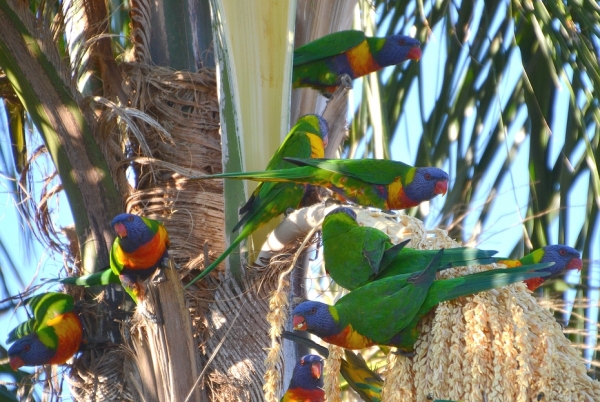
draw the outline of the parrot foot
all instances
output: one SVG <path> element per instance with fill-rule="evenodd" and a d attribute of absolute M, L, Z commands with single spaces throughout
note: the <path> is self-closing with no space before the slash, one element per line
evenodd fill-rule
<path fill-rule="evenodd" d="M 348 74 L 344 74 L 339 77 L 337 81 L 338 85 L 333 93 L 323 93 L 321 94 L 327 98 L 327 104 L 333 100 L 344 95 L 348 90 L 352 88 L 352 78 Z"/>
<path fill-rule="evenodd" d="M 341 87 L 345 90 L 351 89 L 353 86 L 353 81 L 351 77 L 347 74 L 343 74 L 339 77 L 340 87 Z M 337 91 L 336 89 L 336 93 L 339 89 L 339 87 Z M 335 92 L 334 95 L 335 97 Z"/>
<path fill-rule="evenodd" d="M 168 280 L 163 269 L 158 269 L 154 276 L 153 276 L 152 280 L 154 284 L 158 284 L 163 283 L 168 281 Z"/>

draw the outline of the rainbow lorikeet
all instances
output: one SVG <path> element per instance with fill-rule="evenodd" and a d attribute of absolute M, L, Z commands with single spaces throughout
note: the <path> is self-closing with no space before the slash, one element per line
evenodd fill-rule
<path fill-rule="evenodd" d="M 74 300 L 72 296 L 62 293 L 50 292 L 35 296 L 25 301 L 25 304 L 31 307 L 33 311 L 33 317 L 15 328 L 9 333 L 7 342 L 13 342 L 8 351 L 9 360 L 11 368 L 15 370 L 23 366 L 33 366 L 45 364 L 63 364 L 73 356 L 79 349 L 83 340 L 83 329 L 80 319 L 74 311 Z"/>
<path fill-rule="evenodd" d="M 360 349 L 374 345 L 385 345 L 397 347 L 401 353 L 411 353 L 419 334 L 417 325 L 424 316 L 441 302 L 522 281 L 535 276 L 547 276 L 548 272 L 537 272 L 551 264 L 539 264 L 509 269 L 497 269 L 449 279 L 434 280 L 444 253 L 441 249 L 424 270 L 411 274 L 400 275 L 379 279 L 352 291 L 341 298 L 332 306 L 316 301 L 308 301 L 300 303 L 293 311 L 293 326 L 295 330 L 305 330 L 321 338 L 325 341 L 349 349 Z"/>
<path fill-rule="evenodd" d="M 333 94 L 335 90 L 341 83 L 343 76 L 347 75 L 351 80 L 379 70 L 387 66 L 395 65 L 410 59 L 419 60 L 421 56 L 420 42 L 413 38 L 401 35 L 394 35 L 382 38 L 374 37 L 366 37 L 362 31 L 349 30 L 329 34 L 295 49 L 293 60 L 293 73 L 292 84 L 294 88 L 307 87 L 315 88 L 324 94 Z"/>
<path fill-rule="evenodd" d="M 554 262 L 554 265 L 539 272 L 545 272 L 549 273 L 546 277 L 537 277 L 531 278 L 525 281 L 529 290 L 533 291 L 542 285 L 545 281 L 561 275 L 569 270 L 576 269 L 580 271 L 582 268 L 582 263 L 579 252 L 574 248 L 564 245 L 559 244 L 545 246 L 534 251 L 518 260 L 511 260 L 507 259 L 497 261 L 509 267 L 519 267 L 528 264 L 532 264 L 550 262 Z"/>
<path fill-rule="evenodd" d="M 449 175 L 439 168 L 431 167 L 414 167 L 397 161 L 373 159 L 308 159 L 284 158 L 288 161 L 301 166 L 294 168 L 266 171 L 235 173 L 226 173 L 200 177 L 199 179 L 223 178 L 252 180 L 266 182 L 285 182 L 315 185 L 330 189 L 343 200 L 366 206 L 389 210 L 390 209 L 400 210 L 416 206 L 423 202 L 431 199 L 440 194 L 447 194 Z"/>
<path fill-rule="evenodd" d="M 322 374 L 323 368 L 323 360 L 320 356 L 314 355 L 305 355 L 296 364 L 294 368 L 291 381 L 287 390 L 279 402 L 325 402 L 325 392 L 323 388 L 323 378 Z"/>
<path fill-rule="evenodd" d="M 429 262 L 438 251 L 434 250 L 418 250 L 404 247 L 408 241 L 393 245 L 386 234 L 375 228 L 360 226 L 356 221 L 356 214 L 352 209 L 345 207 L 337 207 L 326 216 L 322 225 L 323 253 L 326 271 L 336 283 L 348 290 L 352 290 L 374 280 L 402 274 L 412 273 L 419 270 Z M 460 248 L 445 249 L 440 265 L 442 268 L 472 265 L 480 265 L 492 263 L 496 259 L 490 258 L 497 251 L 463 247 Z"/>
<path fill-rule="evenodd" d="M 243 216 L 234 228 L 233 232 L 241 228 L 239 235 L 222 254 L 199 275 L 190 282 L 186 287 L 206 276 L 215 268 L 245 239 L 257 229 L 284 212 L 289 208 L 297 208 L 302 199 L 305 188 L 304 184 L 266 182 L 259 184 L 246 203 L 239 211 Z M 284 170 L 294 165 L 284 160 L 284 157 L 317 158 L 323 158 L 328 139 L 328 124 L 322 117 L 314 114 L 310 114 L 301 117 L 290 131 L 279 148 L 273 156 L 266 167 L 267 171 L 274 170 Z M 211 178 L 216 176 L 203 176 L 198 179 Z"/>
<path fill-rule="evenodd" d="M 382 397 L 383 379 L 376 373 L 370 369 L 360 353 L 356 354 L 344 348 L 345 358 L 341 358 L 340 367 L 340 372 L 350 387 L 356 391 L 365 402 L 380 402 Z M 293 333 L 288 331 L 282 331 L 281 337 L 306 346 L 315 350 L 324 357 L 329 357 L 329 350 L 310 339 Z"/>
<path fill-rule="evenodd" d="M 168 248 L 170 244 L 168 232 L 162 223 L 151 219 L 127 213 L 117 215 L 112 221 L 111 225 L 117 234 L 112 246 L 110 256 L 110 267 L 113 273 L 119 276 L 122 286 L 137 304 L 144 299 L 145 289 L 143 282 L 154 274 L 164 258 L 168 257 Z M 111 276 L 107 275 L 110 281 Z"/>

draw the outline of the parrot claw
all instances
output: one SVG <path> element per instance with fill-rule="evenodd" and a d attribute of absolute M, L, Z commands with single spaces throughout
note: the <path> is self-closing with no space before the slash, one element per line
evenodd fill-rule
<path fill-rule="evenodd" d="M 341 87 L 345 90 L 351 89 L 353 86 L 353 81 L 351 77 L 347 74 L 343 74 L 339 77 L 340 87 Z"/>
<path fill-rule="evenodd" d="M 163 270 L 164 269 L 158 269 L 153 278 L 153 283 L 158 284 L 163 283 L 168 281 L 168 280 Z"/>

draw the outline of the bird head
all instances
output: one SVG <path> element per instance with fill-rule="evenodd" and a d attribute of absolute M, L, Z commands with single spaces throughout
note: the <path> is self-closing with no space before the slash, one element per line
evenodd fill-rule
<path fill-rule="evenodd" d="M 319 356 L 310 354 L 302 357 L 295 366 L 293 372 L 292 379 L 289 386 L 290 389 L 296 388 L 311 389 L 323 388 L 323 379 L 322 375 L 323 367 L 323 359 Z"/>
<path fill-rule="evenodd" d="M 328 143 L 328 135 L 329 129 L 327 121 L 321 116 L 316 114 L 308 114 L 301 117 L 298 122 L 304 121 L 311 125 L 313 129 L 309 131 L 319 135 L 322 140 L 324 149 Z"/>
<path fill-rule="evenodd" d="M 331 313 L 330 309 L 335 308 L 326 304 L 314 301 L 307 301 L 299 304 L 293 311 L 293 329 L 301 331 L 307 331 L 321 337 L 326 337 L 338 334 L 341 331 Z"/>
<path fill-rule="evenodd" d="M 559 244 L 557 245 L 551 245 L 543 247 L 544 254 L 540 262 L 555 262 L 555 265 L 550 268 L 553 273 L 550 277 L 563 273 L 568 270 L 576 269 L 580 271 L 582 268 L 582 261 L 580 257 L 580 253 L 574 248 L 564 245 Z M 547 280 L 549 277 L 543 278 Z"/>
<path fill-rule="evenodd" d="M 439 168 L 431 167 L 422 167 L 418 168 L 415 168 L 415 172 L 411 182 L 404 187 L 404 192 L 410 199 L 421 202 L 431 199 L 440 194 L 444 195 L 447 194 L 449 177 L 447 173 Z"/>
<path fill-rule="evenodd" d="M 120 245 L 127 253 L 134 250 L 141 245 L 146 243 L 151 240 L 154 235 L 152 231 L 140 216 L 126 213 L 117 215 L 111 222 L 111 225 L 121 240 Z"/>
<path fill-rule="evenodd" d="M 17 340 L 8 350 L 9 362 L 12 369 L 16 371 L 19 368 L 23 366 L 33 366 L 45 364 L 55 355 L 55 350 L 50 348 L 42 343 L 37 334 L 33 333 Z"/>
<path fill-rule="evenodd" d="M 373 56 L 380 66 L 388 66 L 397 64 L 407 60 L 413 60 L 417 61 L 421 58 L 422 54 L 419 41 L 410 37 L 402 35 L 387 36 L 383 47 L 378 52 L 374 52 Z"/>
<path fill-rule="evenodd" d="M 338 215 L 343 214 L 349 216 L 352 220 L 356 221 L 357 220 L 357 216 L 353 209 L 346 207 L 338 207 L 328 213 L 325 218 L 326 219 L 334 215 Z"/>

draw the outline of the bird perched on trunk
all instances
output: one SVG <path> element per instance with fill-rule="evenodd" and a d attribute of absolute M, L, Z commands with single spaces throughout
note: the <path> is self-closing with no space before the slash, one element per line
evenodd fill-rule
<path fill-rule="evenodd" d="M 550 274 L 543 277 L 535 277 L 525 281 L 529 290 L 534 291 L 546 281 L 564 274 L 566 271 L 576 269 L 580 271 L 582 268 L 582 263 L 579 252 L 575 249 L 565 245 L 559 244 L 545 246 L 534 251 L 518 260 L 500 260 L 497 262 L 503 264 L 509 267 L 519 267 L 528 264 L 532 264 L 550 262 L 554 262 L 553 266 L 538 272 L 546 272 Z"/>
<path fill-rule="evenodd" d="M 206 276 L 215 268 L 245 239 L 257 229 L 284 212 L 289 208 L 297 208 L 303 197 L 305 186 L 301 183 L 280 183 L 266 182 L 259 184 L 246 203 L 239 211 L 243 216 L 234 228 L 232 232 L 241 229 L 237 237 L 223 253 L 199 275 L 190 282 L 186 287 Z M 310 114 L 301 117 L 296 124 L 290 131 L 277 151 L 267 165 L 267 171 L 274 170 L 285 170 L 293 165 L 283 158 L 288 157 L 311 158 L 323 158 L 328 139 L 328 126 L 326 120 L 317 115 Z M 197 177 L 197 179 L 213 178 L 219 175 Z"/>
<path fill-rule="evenodd" d="M 197 177 L 197 179 L 213 179 L 218 178 L 241 179 L 265 182 L 295 183 L 305 185 L 310 184 L 327 188 L 337 195 L 341 200 L 351 202 L 368 207 L 372 207 L 388 210 L 392 209 L 399 210 L 416 206 L 423 202 L 431 199 L 440 194 L 447 194 L 449 175 L 439 168 L 431 167 L 414 167 L 397 161 L 373 159 L 307 159 L 285 158 L 285 160 L 299 166 L 295 168 L 252 172 L 228 173 Z"/>
<path fill-rule="evenodd" d="M 163 259 L 167 257 L 170 244 L 168 233 L 163 224 L 155 220 L 127 213 L 117 215 L 112 221 L 111 225 L 117 235 L 112 245 L 110 256 L 110 267 L 114 274 L 119 276 L 122 286 L 138 306 L 144 300 L 145 292 L 144 282 L 154 274 L 161 264 Z"/>
<path fill-rule="evenodd" d="M 350 87 L 351 80 L 379 70 L 387 66 L 395 65 L 407 60 L 419 60 L 421 56 L 420 42 L 413 38 L 401 35 L 394 35 L 382 38 L 374 37 L 366 37 L 362 31 L 349 30 L 330 34 L 299 47 L 294 51 L 292 84 L 294 88 L 311 87 L 318 90 L 326 96 L 331 96 L 339 85 L 344 84 Z M 344 77 L 348 79 L 348 83 L 344 82 Z"/>
<path fill-rule="evenodd" d="M 323 360 L 320 356 L 308 354 L 301 358 L 294 368 L 291 381 L 287 390 L 279 402 L 325 402 L 325 392 L 323 388 L 323 378 L 322 374 L 323 368 Z"/>
<path fill-rule="evenodd" d="M 327 214 L 322 225 L 323 256 L 327 272 L 336 283 L 350 291 L 372 281 L 401 274 L 413 273 L 425 266 L 439 252 L 436 250 L 418 250 L 405 247 L 408 241 L 393 245 L 387 235 L 380 230 L 366 226 L 360 226 L 356 221 L 356 213 L 349 207 L 339 207 Z M 441 268 L 475 265 L 482 265 L 491 263 L 496 260 L 490 257 L 497 252 L 492 250 L 481 250 L 474 248 L 461 247 L 457 248 L 445 249 L 440 264 Z"/>
<path fill-rule="evenodd" d="M 15 370 L 23 366 L 35 366 L 45 364 L 63 364 L 68 360 L 79 350 L 83 340 L 83 329 L 80 319 L 74 311 L 74 300 L 72 296 L 62 293 L 50 292 L 35 296 L 25 301 L 25 305 L 30 306 L 33 311 L 33 317 L 15 328 L 9 333 L 7 342 L 14 342 L 7 351 L 11 368 Z"/>
<path fill-rule="evenodd" d="M 293 326 L 295 330 L 305 330 L 321 338 L 326 342 L 350 349 L 360 349 L 374 345 L 385 345 L 397 347 L 401 353 L 411 353 L 419 334 L 417 324 L 432 309 L 442 302 L 522 281 L 537 276 L 547 276 L 548 272 L 539 272 L 552 264 L 538 264 L 508 269 L 497 269 L 449 279 L 434 280 L 440 266 L 443 250 L 440 250 L 424 270 L 410 274 L 400 275 L 379 279 L 352 291 L 341 298 L 332 306 L 316 301 L 307 301 L 300 304 L 293 310 Z"/>

